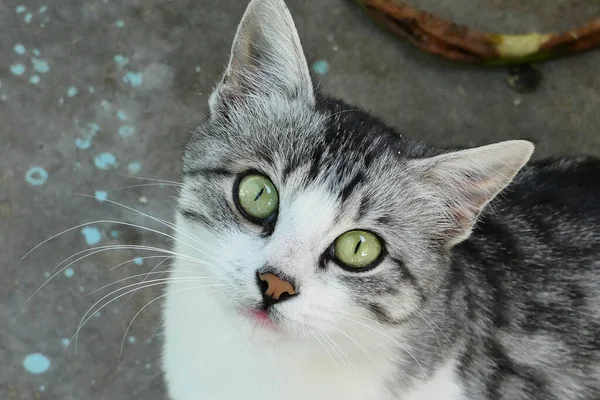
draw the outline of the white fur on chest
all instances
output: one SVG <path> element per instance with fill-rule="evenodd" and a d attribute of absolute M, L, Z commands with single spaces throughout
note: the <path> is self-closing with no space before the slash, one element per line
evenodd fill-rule
<path fill-rule="evenodd" d="M 198 291 L 186 289 L 195 285 L 190 283 L 174 282 L 167 289 L 174 294 L 168 296 L 165 313 L 165 331 L 164 366 L 170 394 L 174 400 L 262 400 L 277 399 L 298 400 L 313 399 L 342 400 L 389 400 L 393 399 L 412 400 L 463 400 L 460 389 L 457 385 L 453 367 L 449 366 L 438 371 L 431 380 L 413 389 L 391 394 L 385 382 L 396 373 L 388 363 L 378 361 L 386 358 L 373 353 L 368 359 L 364 351 L 353 352 L 352 348 L 342 346 L 347 359 L 322 337 L 320 341 L 329 349 L 331 357 L 317 341 L 286 340 L 264 328 L 259 327 L 226 309 L 211 295 L 200 296 Z M 191 267 L 181 260 L 175 268 L 183 271 Z"/>

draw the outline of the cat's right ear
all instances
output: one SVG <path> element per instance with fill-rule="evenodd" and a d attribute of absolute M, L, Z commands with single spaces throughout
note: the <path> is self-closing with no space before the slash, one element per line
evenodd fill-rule
<path fill-rule="evenodd" d="M 482 209 L 502 190 L 512 181 L 515 176 L 531 157 L 534 147 L 532 143 L 522 140 L 511 140 L 490 145 L 447 153 L 431 158 L 414 160 L 413 164 L 421 171 L 420 175 L 421 181 L 429 187 L 431 197 L 437 198 L 440 203 L 439 212 L 444 216 L 437 221 L 439 232 L 449 248 L 466 239 L 470 234 Z"/>
<path fill-rule="evenodd" d="M 313 88 L 306 59 L 304 55 L 298 34 L 289 11 L 283 0 L 252 0 L 249 5 L 238 28 L 234 41 L 228 66 L 222 81 L 210 96 L 209 105 L 213 113 L 227 110 L 232 102 L 243 101 L 244 96 L 268 96 L 274 93 L 278 93 L 313 104 L 314 100 Z"/>

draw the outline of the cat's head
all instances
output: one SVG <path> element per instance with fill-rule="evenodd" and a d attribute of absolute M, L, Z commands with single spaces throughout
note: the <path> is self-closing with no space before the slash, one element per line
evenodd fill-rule
<path fill-rule="evenodd" d="M 534 150 L 529 142 L 513 141 L 453 152 L 438 150 L 402 136 L 366 113 L 316 93 L 294 23 L 282 0 L 253 0 L 249 6 L 238 29 L 225 75 L 210 97 L 208 118 L 191 134 L 183 154 L 183 187 L 179 202 L 181 229 L 200 240 L 189 256 L 203 261 L 198 267 L 229 288 L 213 295 L 229 308 L 238 310 L 241 318 L 270 319 L 280 329 L 293 337 L 309 336 L 314 329 L 335 333 L 364 325 L 398 326 L 411 321 L 421 305 L 438 290 L 447 272 L 451 248 L 468 237 L 482 208 L 510 182 Z"/>

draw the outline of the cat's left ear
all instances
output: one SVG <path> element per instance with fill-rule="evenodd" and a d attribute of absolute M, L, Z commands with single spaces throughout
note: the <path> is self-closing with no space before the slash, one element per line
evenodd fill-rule
<path fill-rule="evenodd" d="M 231 102 L 240 101 L 245 95 L 267 95 L 276 92 L 314 104 L 313 88 L 306 59 L 304 55 L 298 34 L 290 13 L 283 0 L 252 0 L 249 5 L 238 28 L 234 41 L 228 66 L 222 81 L 212 94 L 209 103 L 213 112 L 225 107 Z"/>
<path fill-rule="evenodd" d="M 434 213 L 440 216 L 437 222 L 438 232 L 448 246 L 456 245 L 468 237 L 482 209 L 512 181 L 515 176 L 531 157 L 534 147 L 532 143 L 522 140 L 512 140 L 475 148 L 443 154 L 435 157 L 413 161 L 420 172 L 422 182 L 429 188 L 429 195 L 437 199 L 439 203 L 439 209 Z"/>

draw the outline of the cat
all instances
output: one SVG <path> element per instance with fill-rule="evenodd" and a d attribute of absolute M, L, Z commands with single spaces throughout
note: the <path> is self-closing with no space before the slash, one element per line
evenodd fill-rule
<path fill-rule="evenodd" d="M 225 75 L 210 96 L 207 118 L 191 133 L 182 153 L 182 189 L 177 203 L 175 252 L 181 254 L 172 272 L 164 309 L 165 339 L 163 362 L 169 394 L 173 400 L 306 400 L 509 400 L 600 400 L 600 160 L 590 157 L 529 162 L 535 146 L 526 140 L 512 140 L 475 148 L 444 149 L 402 136 L 370 114 L 316 91 L 291 15 L 282 0 L 252 0 L 238 28 Z"/>

